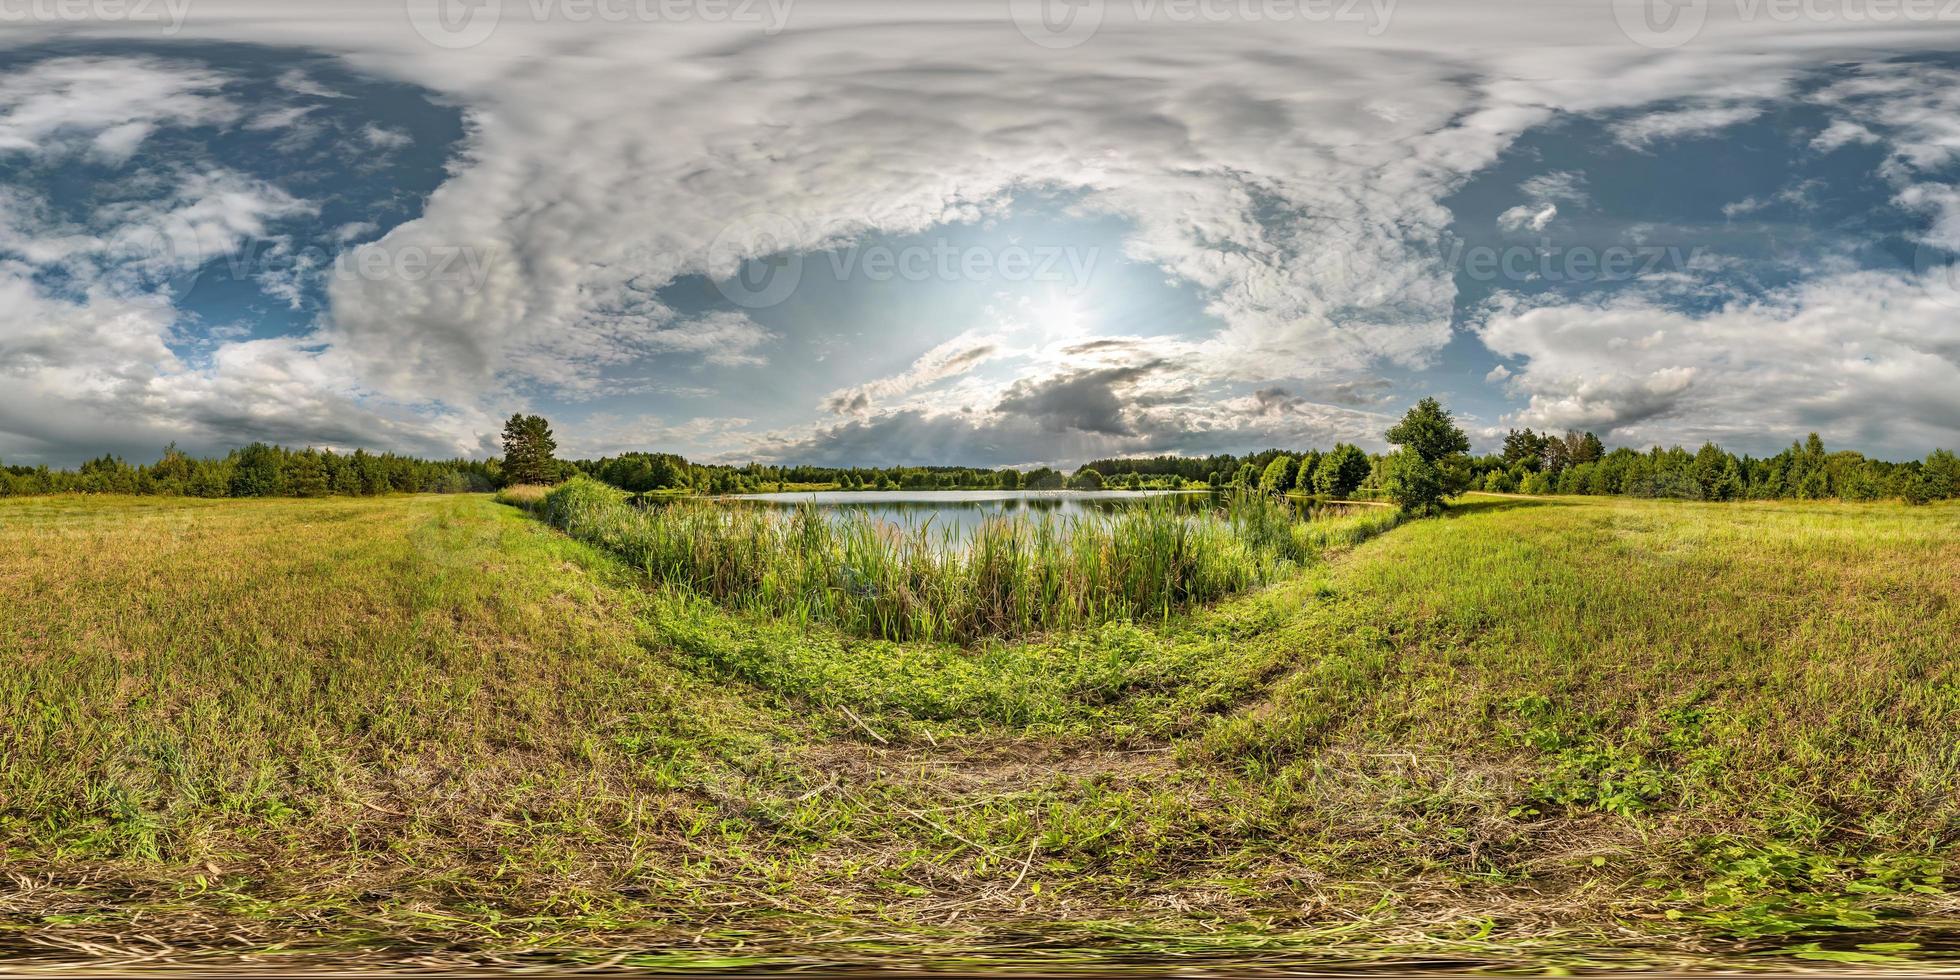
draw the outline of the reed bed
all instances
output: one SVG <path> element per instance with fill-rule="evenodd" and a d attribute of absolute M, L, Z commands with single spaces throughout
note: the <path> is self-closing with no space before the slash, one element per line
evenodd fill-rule
<path fill-rule="evenodd" d="M 930 525 L 902 528 L 857 512 L 827 515 L 809 507 L 786 512 L 687 500 L 650 508 L 634 507 L 599 482 L 579 479 L 547 493 L 539 510 L 547 521 L 577 539 L 608 549 L 661 583 L 691 590 L 724 604 L 827 625 L 875 638 L 961 642 L 1168 617 L 1183 610 L 1275 581 L 1330 547 L 1351 545 L 1393 527 L 1399 519 L 1392 511 L 1302 521 L 1288 505 L 1265 498 L 1247 498 L 1196 515 L 1149 501 L 1107 516 L 992 518 L 966 536 Z"/>
<path fill-rule="evenodd" d="M 506 487 L 496 493 L 496 501 L 528 511 L 536 512 L 542 508 L 546 495 L 552 488 L 546 485 L 530 484 L 519 484 Z"/>

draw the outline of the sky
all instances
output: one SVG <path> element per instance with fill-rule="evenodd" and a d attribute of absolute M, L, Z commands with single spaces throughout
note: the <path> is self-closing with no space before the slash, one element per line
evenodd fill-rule
<path fill-rule="evenodd" d="M 67 466 L 107 452 L 149 461 L 167 445 L 216 454 L 249 442 L 486 458 L 511 412 L 547 415 L 567 457 L 664 450 L 716 462 L 1068 466 L 1099 456 L 1358 444 L 1373 451 L 1403 408 L 1429 394 L 1453 408 L 1481 452 L 1514 427 L 1591 430 L 1613 445 L 1701 444 L 1768 454 L 1815 430 L 1831 445 L 1902 460 L 1960 441 L 1960 7 L 1933 0 L 1590 0 L 1558 3 L 1385 0 L 0 0 L 0 462 Z"/>

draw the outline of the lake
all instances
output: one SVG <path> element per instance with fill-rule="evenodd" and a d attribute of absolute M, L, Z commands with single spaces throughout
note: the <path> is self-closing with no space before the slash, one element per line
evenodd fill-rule
<path fill-rule="evenodd" d="M 950 530 L 962 540 L 987 519 L 1016 516 L 1068 518 L 1105 515 L 1152 500 L 1196 513 L 1212 503 L 1213 495 L 1206 491 L 1048 491 L 924 490 L 920 491 L 832 491 L 767 493 L 721 498 L 732 504 L 768 506 L 786 509 L 810 506 L 843 514 L 855 512 L 908 529 L 923 526 Z"/>

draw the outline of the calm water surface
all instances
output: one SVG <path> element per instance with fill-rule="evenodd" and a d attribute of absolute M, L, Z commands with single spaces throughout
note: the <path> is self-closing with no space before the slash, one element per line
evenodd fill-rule
<path fill-rule="evenodd" d="M 989 518 L 1018 516 L 1068 518 L 1106 515 L 1149 502 L 1195 513 L 1206 508 L 1216 499 L 1207 491 L 1018 491 L 947 490 L 941 491 L 834 491 L 769 493 L 723 498 L 732 504 L 784 508 L 810 506 L 840 514 L 859 513 L 907 529 L 925 526 L 935 529 L 946 529 L 962 540 Z"/>

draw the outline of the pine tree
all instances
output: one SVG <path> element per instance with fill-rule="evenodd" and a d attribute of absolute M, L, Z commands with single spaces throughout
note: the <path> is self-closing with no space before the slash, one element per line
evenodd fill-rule
<path fill-rule="evenodd" d="M 506 424 L 503 434 L 505 457 L 503 465 L 504 480 L 509 484 L 539 484 L 552 482 L 557 466 L 553 456 L 556 446 L 548 421 L 540 416 L 513 414 Z"/>
<path fill-rule="evenodd" d="M 288 476 L 288 484 L 293 495 L 303 497 L 325 497 L 330 489 L 329 478 L 320 456 L 312 450 L 307 450 L 293 457 Z"/>
<path fill-rule="evenodd" d="M 1712 483 L 1707 494 L 1709 499 L 1726 501 L 1741 499 L 1744 495 L 1744 483 L 1741 471 L 1735 457 L 1724 454 L 1726 458 L 1721 473 Z"/>
<path fill-rule="evenodd" d="M 1530 428 L 1521 431 L 1513 429 L 1509 431 L 1504 441 L 1502 455 L 1506 465 L 1523 463 L 1530 469 L 1536 470 L 1542 463 L 1543 449 L 1542 441 Z"/>

